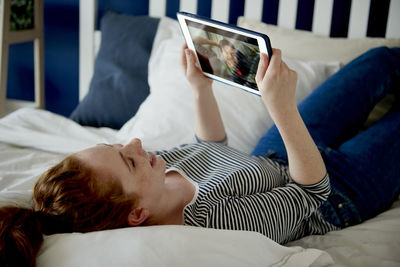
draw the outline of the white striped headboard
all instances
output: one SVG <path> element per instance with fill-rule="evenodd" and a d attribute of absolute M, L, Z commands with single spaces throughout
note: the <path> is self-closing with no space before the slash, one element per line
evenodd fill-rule
<path fill-rule="evenodd" d="M 140 5 L 142 10 L 139 15 L 148 15 L 156 17 L 169 16 L 175 18 L 176 12 L 180 10 L 205 16 L 224 22 L 235 24 L 238 17 L 242 16 L 288 28 L 306 30 L 327 36 L 355 38 L 360 37 L 375 37 L 400 38 L 400 0 L 131 0 L 132 5 Z M 86 94 L 93 74 L 95 56 L 97 51 L 95 44 L 100 35 L 96 31 L 98 8 L 97 0 L 80 0 L 80 30 L 79 97 L 81 101 Z M 119 1 L 108 1 L 114 3 Z"/>

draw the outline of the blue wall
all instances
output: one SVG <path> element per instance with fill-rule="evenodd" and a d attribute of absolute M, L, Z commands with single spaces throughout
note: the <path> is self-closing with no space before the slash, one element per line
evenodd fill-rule
<path fill-rule="evenodd" d="M 79 0 L 44 0 L 44 23 L 45 45 L 45 93 L 46 109 L 65 116 L 69 116 L 78 103 L 79 91 Z M 8 81 L 7 90 L 7 97 L 13 99 L 30 100 L 34 100 L 34 81 L 33 58 L 33 42 L 10 45 L 9 56 Z M 99 15 L 103 14 L 105 9 L 109 7 L 128 13 L 139 15 L 148 14 L 148 1 L 138 0 L 134 1 L 118 0 L 101 0 L 99 4 Z"/>
<path fill-rule="evenodd" d="M 78 26 L 79 18 L 78 0 L 46 0 L 44 4 L 45 64 L 45 93 L 46 109 L 67 116 L 70 114 L 78 102 L 78 64 L 79 56 L 78 52 L 79 40 Z M 34 81 L 33 58 L 33 42 L 11 45 L 9 52 L 9 59 L 7 97 L 15 99 L 30 100 L 34 100 Z"/>

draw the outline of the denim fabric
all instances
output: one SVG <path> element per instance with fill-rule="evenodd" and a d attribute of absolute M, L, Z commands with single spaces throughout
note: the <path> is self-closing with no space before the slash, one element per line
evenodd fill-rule
<path fill-rule="evenodd" d="M 338 227 L 343 228 L 362 222 L 360 215 L 357 208 L 351 200 L 344 194 L 339 191 L 334 187 L 332 187 L 331 193 L 327 201 L 323 203 L 319 209 L 324 217 L 325 220 L 329 222 Z"/>
<path fill-rule="evenodd" d="M 298 107 L 304 121 L 310 133 L 322 154 L 330 177 L 333 190 L 327 202 L 323 206 L 325 216 L 332 219 L 334 224 L 343 225 L 363 221 L 376 215 L 389 207 L 397 197 L 400 191 L 400 52 L 400 48 L 392 48 L 380 47 L 369 51 L 352 61 L 321 85 L 308 97 L 301 102 Z M 273 126 L 261 139 L 253 151 L 252 155 L 265 155 L 273 151 L 275 158 L 287 160 L 286 150 L 277 128 Z M 367 129 L 363 128 L 365 121 L 376 104 L 390 92 L 397 94 L 395 107 L 381 119 Z M 342 208 L 338 211 L 337 207 L 340 203 Z M 336 218 L 342 218 L 340 224 Z M 341 202 L 337 203 L 340 195 Z"/>

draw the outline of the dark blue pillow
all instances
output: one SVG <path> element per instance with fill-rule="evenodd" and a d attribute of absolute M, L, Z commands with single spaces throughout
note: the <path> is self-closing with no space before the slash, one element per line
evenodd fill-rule
<path fill-rule="evenodd" d="M 139 106 L 149 94 L 149 86 L 147 81 L 148 69 L 148 62 L 150 55 L 154 38 L 159 24 L 159 19 L 146 16 L 134 16 L 117 13 L 113 11 L 108 11 L 101 19 L 101 29 L 102 35 L 100 48 L 95 62 L 94 73 L 87 96 L 82 100 L 69 117 L 82 125 L 98 127 L 109 127 L 118 129 L 135 114 Z"/>

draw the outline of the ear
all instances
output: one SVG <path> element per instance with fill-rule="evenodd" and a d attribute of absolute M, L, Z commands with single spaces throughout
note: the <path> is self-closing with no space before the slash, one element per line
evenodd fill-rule
<path fill-rule="evenodd" d="M 149 211 L 148 209 L 139 207 L 140 208 L 133 208 L 129 214 L 128 213 L 127 221 L 128 225 L 134 227 L 132 226 L 137 226 L 142 224 L 149 216 Z"/>

